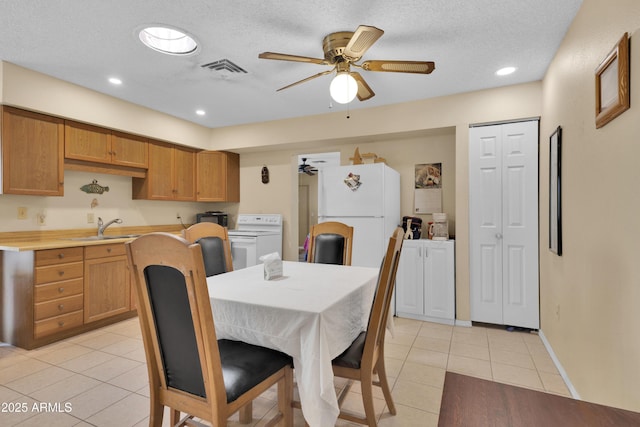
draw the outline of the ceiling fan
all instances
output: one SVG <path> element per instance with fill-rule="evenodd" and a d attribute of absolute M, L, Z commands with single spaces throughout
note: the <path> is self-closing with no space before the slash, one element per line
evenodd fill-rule
<path fill-rule="evenodd" d="M 313 166 L 306 163 L 307 159 L 308 158 L 302 158 L 302 164 L 299 165 L 298 172 L 300 173 L 304 173 L 308 175 L 313 176 L 317 173 L 318 170 L 314 167 Z"/>
<path fill-rule="evenodd" d="M 358 63 L 367 50 L 383 35 L 384 31 L 372 26 L 360 25 L 355 32 L 335 32 L 324 37 L 323 42 L 324 59 L 271 52 L 264 52 L 259 54 L 259 58 L 267 59 L 309 63 L 332 66 L 332 68 L 283 87 L 276 91 L 280 91 L 336 71 L 336 76 L 332 81 L 330 89 L 332 97 L 336 102 L 347 103 L 352 101 L 356 95 L 360 101 L 365 101 L 376 95 L 359 73 L 351 70 L 352 66 L 367 71 L 392 72 L 430 74 L 435 68 L 434 62 L 428 61 L 370 60 Z M 341 79 L 347 88 L 338 89 Z"/>

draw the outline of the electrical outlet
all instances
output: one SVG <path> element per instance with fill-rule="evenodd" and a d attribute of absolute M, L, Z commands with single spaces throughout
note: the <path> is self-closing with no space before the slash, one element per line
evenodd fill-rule
<path fill-rule="evenodd" d="M 87 223 L 92 224 L 93 224 L 95 220 L 94 215 L 94 213 L 88 213 L 87 216 Z"/>
<path fill-rule="evenodd" d="M 17 210 L 17 219 L 22 219 L 20 220 L 27 219 L 28 216 L 26 207 L 18 207 Z"/>
<path fill-rule="evenodd" d="M 176 219 L 181 219 L 181 216 L 179 212 L 176 214 Z"/>
<path fill-rule="evenodd" d="M 43 211 L 42 213 L 38 213 L 36 216 L 37 225 L 41 226 L 45 226 L 46 224 L 46 215 Z"/>

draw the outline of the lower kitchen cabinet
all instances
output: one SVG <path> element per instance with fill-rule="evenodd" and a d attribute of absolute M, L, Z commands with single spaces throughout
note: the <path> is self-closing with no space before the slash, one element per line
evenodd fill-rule
<path fill-rule="evenodd" d="M 35 252 L 34 299 L 33 310 L 33 338 L 38 339 L 82 325 L 83 295 L 83 286 L 82 282 L 83 272 L 83 254 L 81 246 L 72 248 L 43 250 Z"/>
<path fill-rule="evenodd" d="M 125 247 L 123 243 L 91 246 L 85 247 L 84 260 L 84 323 L 92 322 L 130 311 L 131 293 L 130 276 L 128 268 Z"/>
<path fill-rule="evenodd" d="M 0 251 L 0 341 L 27 349 L 31 349 L 135 316 L 135 306 L 131 305 L 131 283 L 124 243 L 110 243 L 99 245 L 25 251 Z"/>
<path fill-rule="evenodd" d="M 421 239 L 417 240 L 404 240 L 396 278 L 396 292 L 395 299 L 397 316 L 449 324 L 454 324 L 455 320 L 455 256 L 453 240 L 441 241 Z"/>

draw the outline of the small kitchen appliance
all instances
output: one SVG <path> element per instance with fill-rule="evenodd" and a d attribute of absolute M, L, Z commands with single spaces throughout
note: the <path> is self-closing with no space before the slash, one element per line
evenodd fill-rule
<path fill-rule="evenodd" d="M 429 234 L 431 234 L 433 240 L 449 240 L 447 213 L 433 213 L 432 216 L 434 221 L 430 226 L 429 230 Z"/>
<path fill-rule="evenodd" d="M 200 213 L 196 214 L 196 223 L 206 222 L 210 222 L 215 223 L 224 227 L 228 227 L 228 215 L 220 211 L 206 211 L 208 212 Z"/>

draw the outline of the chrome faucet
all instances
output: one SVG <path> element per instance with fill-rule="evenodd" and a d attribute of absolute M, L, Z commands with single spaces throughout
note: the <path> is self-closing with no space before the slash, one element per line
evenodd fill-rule
<path fill-rule="evenodd" d="M 112 220 L 104 224 L 102 218 L 98 216 L 98 238 L 102 238 L 105 230 L 112 224 L 115 223 L 120 224 L 123 222 L 122 219 L 118 218 Z"/>

